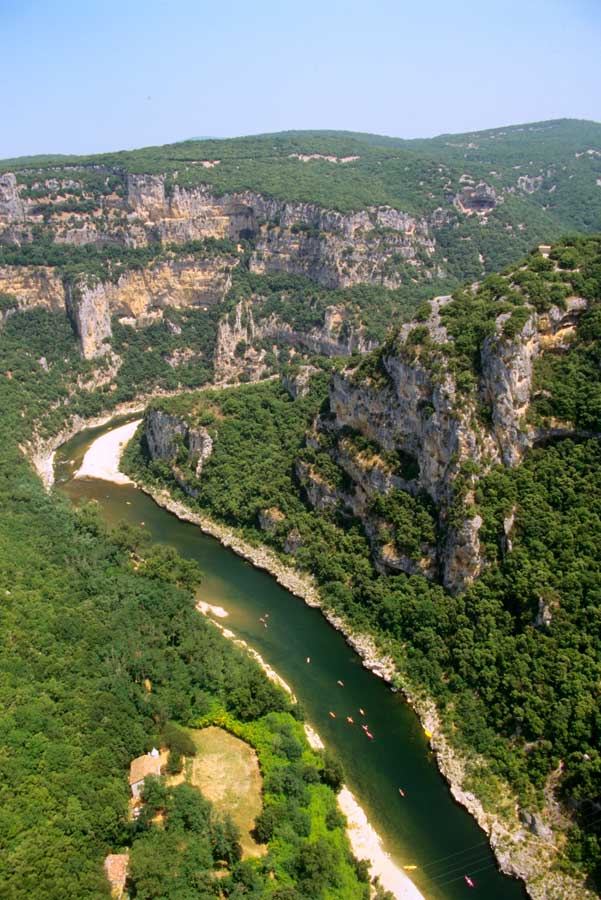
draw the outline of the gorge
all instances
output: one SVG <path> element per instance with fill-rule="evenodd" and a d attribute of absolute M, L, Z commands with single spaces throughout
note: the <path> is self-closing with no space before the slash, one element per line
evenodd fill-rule
<path fill-rule="evenodd" d="M 81 861 L 81 882 L 60 889 L 64 898 L 108 890 L 99 873 L 101 853 L 141 840 L 126 823 L 121 782 L 125 760 L 160 741 L 164 722 L 190 723 L 251 708 L 291 754 L 285 792 L 265 790 L 286 835 L 270 852 L 275 874 L 230 863 L 226 892 L 257 876 L 256 896 L 278 896 L 289 886 L 309 897 L 307 860 L 330 850 L 340 864 L 336 900 L 366 896 L 365 872 L 350 858 L 326 793 L 327 759 L 317 756 L 302 773 L 296 724 L 274 724 L 287 703 L 192 619 L 189 562 L 201 561 L 205 602 L 226 609 L 233 629 L 289 680 L 326 742 L 344 761 L 350 782 L 399 865 L 417 865 L 415 880 L 426 897 L 460 897 L 466 886 L 462 869 L 483 868 L 475 877 L 490 897 L 522 896 L 522 887 L 500 876 L 475 824 L 452 801 L 405 695 L 414 704 L 454 794 L 486 829 L 501 869 L 522 878 L 535 900 L 594 897 L 599 876 L 598 617 L 598 492 L 601 385 L 598 350 L 601 283 L 597 176 L 599 125 L 562 120 L 426 142 L 314 132 L 182 144 L 91 157 L 12 160 L 0 167 L 0 383 L 2 402 L 3 594 L 6 733 L 10 735 L 11 816 L 34 778 L 36 804 L 47 777 L 53 811 L 43 818 L 44 839 L 66 858 L 70 840 Z M 134 487 L 69 478 L 89 438 L 82 428 L 134 410 L 144 417 L 141 432 L 127 450 L 123 470 L 143 489 L 194 521 L 200 517 L 251 560 L 297 585 L 308 581 L 331 621 L 393 663 L 395 694 L 360 667 L 357 657 L 319 616 L 270 580 L 167 513 Z M 111 758 L 110 774 L 94 776 L 91 794 L 65 784 L 83 764 L 80 749 L 113 703 L 119 734 L 97 738 Z M 55 490 L 46 497 L 24 460 L 41 461 L 71 437 L 58 456 L 67 496 L 96 503 L 71 511 Z M 10 838 L 11 884 L 24 879 L 30 828 L 24 823 Z M 216 695 L 192 634 L 218 674 L 242 666 L 242 694 L 217 679 Z M 374 743 L 345 720 L 367 708 Z M 348 710 L 327 708 L 329 687 L 348 699 Z M 121 602 L 137 624 L 135 633 L 122 632 Z M 149 625 L 155 596 L 162 597 L 156 636 Z M 81 652 L 67 677 L 59 660 Z M 150 823 L 143 840 L 162 840 Z"/>

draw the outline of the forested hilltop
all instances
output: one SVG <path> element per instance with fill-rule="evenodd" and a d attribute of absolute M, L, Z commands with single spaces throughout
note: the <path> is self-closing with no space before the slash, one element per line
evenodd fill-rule
<path fill-rule="evenodd" d="M 598 626 L 601 530 L 597 485 L 601 484 L 601 372 L 599 357 L 601 301 L 601 238 L 572 238 L 530 255 L 518 265 L 421 307 L 417 318 L 352 367 L 326 375 L 292 370 L 278 383 L 184 395 L 150 404 L 140 445 L 129 453 L 130 470 L 153 485 L 167 485 L 190 505 L 243 530 L 248 539 L 268 544 L 295 566 L 316 574 L 325 606 L 344 616 L 358 630 L 374 634 L 393 654 L 406 685 L 427 689 L 440 708 L 446 734 L 470 761 L 461 783 L 512 829 L 518 844 L 502 847 L 511 856 L 530 829 L 538 839 L 535 862 L 519 861 L 535 881 L 536 866 L 586 876 L 598 885 L 601 873 L 599 710 L 597 700 L 601 638 Z M 518 796 L 518 815 L 508 798 Z"/>

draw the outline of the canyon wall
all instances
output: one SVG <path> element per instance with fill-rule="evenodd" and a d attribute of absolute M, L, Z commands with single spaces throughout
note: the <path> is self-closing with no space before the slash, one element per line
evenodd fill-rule
<path fill-rule="evenodd" d="M 569 423 L 555 423 L 551 429 L 529 424 L 526 417 L 532 399 L 533 362 L 545 349 L 564 345 L 573 332 L 578 316 L 587 304 L 582 298 L 570 297 L 564 309 L 555 306 L 546 314 L 531 313 L 519 333 L 511 339 L 502 335 L 506 315 L 498 317 L 495 335 L 486 339 L 481 349 L 482 369 L 477 392 L 461 392 L 443 348 L 449 337 L 440 322 L 440 309 L 451 298 L 438 298 L 432 303 L 430 318 L 426 324 L 431 342 L 427 352 L 410 341 L 413 325 L 403 326 L 395 340 L 381 348 L 377 372 L 367 373 L 362 365 L 332 376 L 329 395 L 330 412 L 318 418 L 307 444 L 329 454 L 348 477 L 352 486 L 342 493 L 330 492 L 328 502 L 361 517 L 372 542 L 376 561 L 382 570 L 414 572 L 417 566 L 428 576 L 437 577 L 452 591 L 464 590 L 477 576 L 485 563 L 478 536 L 482 523 L 475 500 L 476 482 L 496 464 L 518 465 L 528 448 L 551 437 L 565 437 L 576 433 Z M 421 556 L 408 562 L 396 557 L 391 547 L 384 554 L 376 542 L 377 524 L 369 511 L 369 499 L 396 489 L 433 501 L 439 516 L 439 538 L 435 561 L 429 547 L 423 547 Z M 298 473 L 310 499 L 327 493 L 319 473 L 306 466 Z M 345 436 L 349 431 L 369 440 L 375 448 L 367 454 L 350 453 Z M 401 467 L 391 469 L 390 454 L 398 451 L 415 464 L 411 478 L 403 477 Z M 488 406 L 489 418 L 481 412 Z"/>
<path fill-rule="evenodd" d="M 361 327 L 349 322 L 347 310 L 341 306 L 329 306 L 325 311 L 323 324 L 304 331 L 294 328 L 275 314 L 262 318 L 257 312 L 260 308 L 260 298 L 253 297 L 237 304 L 235 310 L 226 314 L 219 323 L 214 358 L 216 381 L 231 381 L 243 375 L 249 380 L 259 380 L 266 372 L 266 343 L 276 355 L 284 345 L 324 356 L 349 356 L 356 352 L 363 353 L 377 346 L 365 338 Z"/>
<path fill-rule="evenodd" d="M 54 241 L 79 245 L 115 243 L 135 247 L 155 242 L 179 244 L 207 238 L 253 239 L 254 247 L 249 266 L 254 273 L 283 272 L 306 275 L 326 287 L 342 287 L 360 283 L 382 284 L 393 288 L 409 280 L 411 269 L 438 276 L 443 274 L 433 261 L 436 245 L 433 228 L 443 224 L 439 210 L 434 219 L 418 218 L 385 206 L 345 214 L 310 203 L 285 202 L 248 191 L 219 195 L 207 186 L 183 188 L 164 175 L 127 175 L 121 194 L 86 194 L 84 181 L 78 183 L 76 171 L 73 177 L 35 181 L 36 198 L 32 198 L 11 172 L 0 177 L 0 241 L 30 241 L 36 225 L 51 230 Z M 66 203 L 73 185 L 79 186 L 80 200 Z"/>
<path fill-rule="evenodd" d="M 91 276 L 80 276 L 66 281 L 51 267 L 8 266 L 0 268 L 0 292 L 12 293 L 17 299 L 19 310 L 42 306 L 54 312 L 66 311 L 79 341 L 82 354 L 86 359 L 105 354 L 112 333 L 111 316 L 119 316 L 126 324 L 143 325 L 162 316 L 164 309 L 170 307 L 208 306 L 222 301 L 231 283 L 231 270 L 238 260 L 231 257 L 198 258 L 192 256 L 151 263 L 146 268 L 127 271 L 114 282 Z"/>

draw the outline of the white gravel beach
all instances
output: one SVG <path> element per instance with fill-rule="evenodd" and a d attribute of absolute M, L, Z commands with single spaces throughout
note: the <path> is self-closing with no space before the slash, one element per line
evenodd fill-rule
<path fill-rule="evenodd" d="M 384 849 L 380 838 L 368 821 L 365 813 L 350 790 L 344 784 L 338 796 L 338 804 L 347 820 L 347 834 L 354 854 L 357 859 L 369 861 L 371 878 L 378 876 L 381 885 L 399 900 L 424 900 L 423 896 L 405 872 L 393 862 L 390 856 Z"/>
<path fill-rule="evenodd" d="M 84 456 L 81 466 L 74 476 L 76 478 L 96 478 L 119 484 L 131 484 L 132 480 L 118 470 L 122 454 L 127 444 L 133 436 L 142 419 L 138 419 L 116 428 L 102 435 L 93 442 Z"/>

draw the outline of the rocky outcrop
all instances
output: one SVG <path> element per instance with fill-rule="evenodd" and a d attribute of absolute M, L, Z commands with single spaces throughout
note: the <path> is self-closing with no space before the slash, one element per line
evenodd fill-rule
<path fill-rule="evenodd" d="M 414 218 L 404 213 L 387 207 L 370 209 L 348 215 L 322 209 L 312 204 L 285 204 L 258 233 L 256 250 L 251 259 L 251 270 L 260 274 L 267 272 L 289 272 L 309 276 L 326 287 L 342 287 L 360 283 L 373 283 L 395 288 L 406 279 L 401 273 L 403 262 L 420 270 L 424 265 L 424 257 L 433 256 L 436 245 L 427 220 Z"/>
<path fill-rule="evenodd" d="M 522 175 L 517 178 L 517 188 L 527 194 L 531 194 L 541 189 L 544 179 L 543 175 L 536 176 Z"/>
<path fill-rule="evenodd" d="M 5 221 L 8 225 L 17 222 L 22 222 L 25 217 L 25 205 L 22 200 L 19 193 L 16 177 L 13 173 L 5 173 L 0 175 L 0 222 Z"/>
<path fill-rule="evenodd" d="M 295 527 L 287 535 L 284 545 L 284 552 L 290 555 L 295 555 L 303 545 L 302 537 L 300 531 Z"/>
<path fill-rule="evenodd" d="M 68 286 L 66 292 L 66 310 L 75 332 L 79 340 L 81 352 L 85 359 L 92 359 L 106 354 L 110 349 L 111 325 L 109 303 L 105 285 L 101 282 L 83 278 Z"/>
<path fill-rule="evenodd" d="M 473 187 L 467 186 L 455 196 L 455 205 L 458 210 L 464 213 L 470 214 L 475 213 L 481 215 L 485 215 L 491 212 L 498 204 L 502 202 L 502 199 L 491 186 L 482 182 Z"/>
<path fill-rule="evenodd" d="M 414 495 L 427 494 L 438 509 L 444 537 L 439 546 L 436 566 L 431 558 L 422 567 L 425 575 L 438 573 L 444 585 L 455 592 L 464 589 L 477 577 L 484 563 L 479 537 L 482 521 L 474 505 L 476 482 L 496 463 L 517 466 L 527 450 L 543 439 L 575 433 L 569 426 L 546 428 L 529 426 L 526 416 L 532 399 L 533 363 L 545 349 L 566 345 L 574 331 L 575 322 L 587 302 L 572 296 L 563 309 L 553 306 L 547 314 L 532 311 L 516 337 L 503 336 L 507 313 L 497 317 L 496 333 L 482 344 L 480 385 L 476 392 L 461 393 L 443 349 L 449 339 L 440 319 L 440 310 L 449 298 L 434 300 L 430 318 L 425 325 L 430 339 L 426 350 L 412 341 L 413 324 L 402 327 L 397 338 L 380 352 L 377 373 L 365 374 L 361 367 L 333 375 L 329 390 L 330 413 L 318 419 L 308 445 L 319 447 L 319 431 L 328 431 L 327 451 L 352 480 L 353 492 L 345 492 L 344 501 L 363 521 L 372 539 L 376 528 L 368 510 L 369 498 L 399 488 Z M 355 431 L 385 452 L 398 451 L 417 461 L 417 476 L 409 481 L 379 463 L 368 465 L 349 452 L 344 437 L 345 428 Z M 375 557 L 386 568 L 414 572 L 414 567 L 387 550 L 384 556 L 373 540 Z M 341 497 L 331 491 L 326 500 L 319 492 L 306 490 L 311 503 L 321 508 L 341 502 Z M 482 407 L 490 409 L 490 423 L 481 414 Z"/>
<path fill-rule="evenodd" d="M 215 195 L 207 186 L 189 189 L 172 186 L 163 175 L 129 175 L 126 196 L 134 217 L 144 227 L 148 239 L 175 242 L 210 237 L 238 239 L 248 237 L 256 238 L 256 248 L 250 263 L 252 272 L 286 272 L 307 275 L 324 286 L 338 287 L 361 283 L 375 283 L 395 287 L 403 281 L 399 268 L 399 262 L 408 262 L 417 268 L 424 267 L 424 257 L 433 256 L 436 247 L 430 223 L 389 207 L 374 207 L 348 215 L 310 203 L 290 203 L 251 192 Z"/>
<path fill-rule="evenodd" d="M 211 454 L 213 449 L 213 440 L 208 431 L 200 426 L 192 428 L 181 418 L 151 407 L 147 410 L 144 420 L 144 433 L 151 459 L 160 459 L 181 466 L 180 453 L 184 453 L 187 465 L 192 469 L 196 477 L 200 477 L 204 464 Z"/>
<path fill-rule="evenodd" d="M 331 512 L 338 508 L 344 501 L 336 487 L 328 482 L 311 464 L 298 458 L 295 465 L 296 475 L 300 484 L 303 488 L 310 505 L 317 510 L 324 512 Z"/>
<path fill-rule="evenodd" d="M 519 464 L 526 450 L 547 437 L 547 429 L 538 430 L 526 425 L 526 415 L 531 402 L 533 369 L 535 359 L 546 350 L 567 347 L 574 334 L 579 315 L 586 307 L 586 300 L 579 297 L 569 297 L 565 302 L 565 309 L 554 306 L 545 314 L 532 314 L 517 337 L 511 340 L 504 339 L 502 332 L 508 314 L 497 317 L 495 336 L 484 341 L 481 352 L 482 368 L 481 395 L 492 411 L 492 431 L 499 455 L 503 463 L 510 466 Z M 572 433 L 572 428 L 553 430 L 553 436 L 559 436 L 563 433 Z"/>
<path fill-rule="evenodd" d="M 238 303 L 234 311 L 227 314 L 219 323 L 214 358 L 216 380 L 231 381 L 243 375 L 248 380 L 255 381 L 263 377 L 267 371 L 266 352 L 262 344 L 271 341 L 277 353 L 277 345 L 287 345 L 324 356 L 348 356 L 356 352 L 363 353 L 377 345 L 365 339 L 362 328 L 349 321 L 348 311 L 343 307 L 333 306 L 325 310 L 323 324 L 304 331 L 295 328 L 274 314 L 264 318 L 260 316 L 261 297 L 255 297 Z"/>
<path fill-rule="evenodd" d="M 37 266 L 2 266 L 0 270 L 0 293 L 6 293 L 14 295 L 18 302 L 18 310 L 26 310 L 37 306 L 41 306 L 53 312 L 64 311 L 66 299 L 65 290 L 62 279 L 55 270 L 49 267 Z"/>
<path fill-rule="evenodd" d="M 259 526 L 261 530 L 267 533 L 274 533 L 285 519 L 285 515 L 278 507 L 270 507 L 272 508 L 261 510 L 259 511 L 258 518 Z"/>
<path fill-rule="evenodd" d="M 288 393 L 292 399 L 302 398 L 308 393 L 310 385 L 311 377 L 320 370 L 310 365 L 304 365 L 293 373 L 283 375 L 281 381 L 284 388 Z"/>

